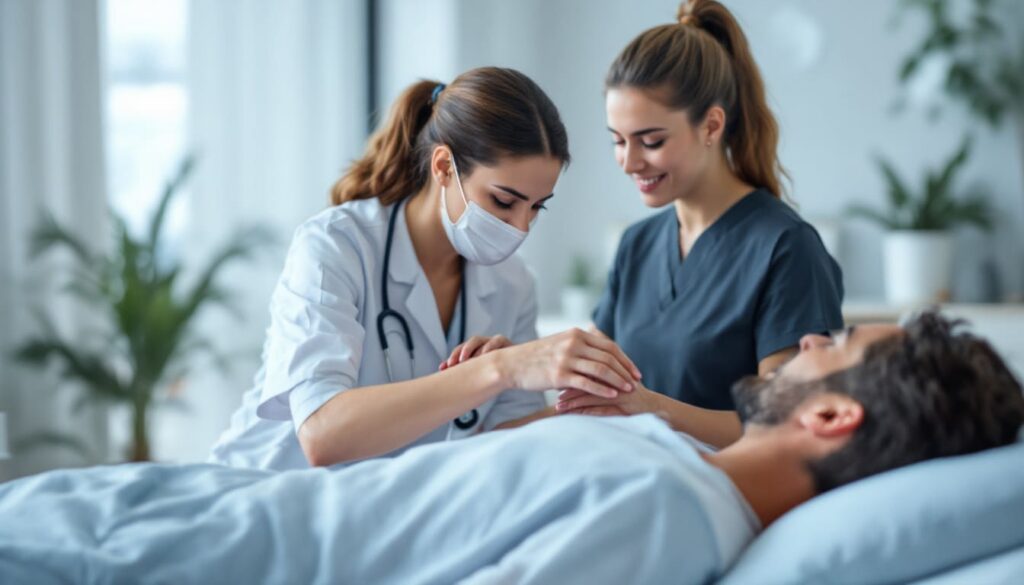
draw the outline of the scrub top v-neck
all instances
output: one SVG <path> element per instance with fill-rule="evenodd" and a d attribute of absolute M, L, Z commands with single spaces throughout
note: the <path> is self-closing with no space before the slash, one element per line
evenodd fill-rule
<path fill-rule="evenodd" d="M 679 224 L 673 207 L 631 226 L 623 235 L 604 293 L 593 316 L 596 327 L 616 341 L 642 371 L 645 386 L 676 399 L 709 409 L 735 409 L 729 387 L 743 376 L 756 374 L 759 361 L 775 352 L 796 345 L 803 334 L 841 328 L 842 277 L 840 267 L 826 251 L 817 232 L 792 209 L 766 191 L 756 189 L 732 206 L 697 238 L 684 260 L 680 257 Z"/>

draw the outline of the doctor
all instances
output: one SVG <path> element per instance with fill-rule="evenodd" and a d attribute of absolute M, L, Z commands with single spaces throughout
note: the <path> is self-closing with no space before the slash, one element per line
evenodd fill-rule
<path fill-rule="evenodd" d="M 554 104 L 533 81 L 513 69 L 481 68 L 464 73 L 448 86 L 430 81 L 416 82 L 398 98 L 385 125 L 370 139 L 368 150 L 332 188 L 332 205 L 298 228 L 270 305 L 271 320 L 256 381 L 212 452 L 211 461 L 231 465 L 282 470 L 343 463 L 383 455 L 394 455 L 416 445 L 459 438 L 492 429 L 516 426 L 539 416 L 545 405 L 541 390 L 573 386 L 606 398 L 632 390 L 640 372 L 612 341 L 577 330 L 534 341 L 536 305 L 533 276 L 514 254 L 552 194 L 557 177 L 569 160 L 566 132 Z M 475 341 L 490 338 L 517 343 L 452 368 L 439 366 L 458 347 L 484 349 Z"/>

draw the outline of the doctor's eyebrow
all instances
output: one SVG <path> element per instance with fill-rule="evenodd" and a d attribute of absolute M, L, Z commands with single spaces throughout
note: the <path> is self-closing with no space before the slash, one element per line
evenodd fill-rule
<path fill-rule="evenodd" d="M 660 131 L 666 130 L 666 128 L 660 127 L 651 127 L 638 130 L 630 134 L 629 136 L 638 137 L 655 132 Z M 611 132 L 616 134 L 620 134 L 619 132 L 610 127 L 606 128 Z"/>
<path fill-rule="evenodd" d="M 524 201 L 528 201 L 531 199 L 525 195 L 510 187 L 494 184 L 492 186 L 507 193 L 516 197 Z M 543 202 L 553 197 L 555 193 L 552 193 L 540 199 L 539 202 Z"/>

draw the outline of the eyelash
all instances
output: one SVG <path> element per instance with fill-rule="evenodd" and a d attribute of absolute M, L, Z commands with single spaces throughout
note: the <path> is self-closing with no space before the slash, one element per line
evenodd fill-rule
<path fill-rule="evenodd" d="M 641 145 L 645 148 L 651 150 L 656 150 L 664 144 L 665 140 L 664 139 L 651 143 L 647 143 L 641 142 Z M 625 145 L 625 141 L 613 141 L 613 145 L 620 147 Z"/>
<path fill-rule="evenodd" d="M 514 203 L 507 203 L 492 194 L 491 196 L 496 205 L 503 209 L 511 209 Z M 538 204 L 533 207 L 538 211 L 547 209 L 547 206 L 543 204 Z"/>

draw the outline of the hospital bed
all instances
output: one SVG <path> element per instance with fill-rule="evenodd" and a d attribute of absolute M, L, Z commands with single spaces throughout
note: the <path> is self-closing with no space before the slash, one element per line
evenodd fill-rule
<path fill-rule="evenodd" d="M 1014 585 L 1024 583 L 1024 441 L 1006 447 L 975 454 L 920 463 L 836 489 L 789 512 L 757 537 L 718 583 L 722 585 L 817 584 Z M 274 490 L 295 477 L 278 476 L 253 487 L 247 475 L 266 472 L 242 469 L 229 476 L 203 472 L 205 466 L 130 465 L 81 471 L 58 471 L 28 480 L 38 482 L 0 497 L 6 517 L 16 516 L 43 489 L 51 499 L 30 518 L 21 517 L 19 527 L 0 527 L 0 582 L 61 583 L 56 576 L 50 581 L 13 557 L 45 559 L 45 563 L 78 566 L 85 582 L 104 582 L 101 572 L 83 562 L 83 550 L 96 550 L 100 543 L 117 554 L 102 561 L 144 567 L 165 564 L 167 558 L 192 558 L 207 582 L 284 582 L 285 576 L 245 573 L 258 564 L 264 567 L 298 566 L 323 577 L 326 563 L 346 564 L 350 559 L 317 557 L 314 538 L 331 530 L 331 519 L 345 513 L 351 494 L 327 493 L 309 481 L 285 490 L 270 510 L 243 508 L 230 523 L 206 524 L 210 529 L 181 538 L 182 529 L 209 511 L 219 495 L 231 490 Z M 445 537 L 495 519 L 472 513 L 473 499 L 453 507 L 459 514 L 436 522 L 446 528 L 427 539 L 410 540 L 420 519 L 447 513 L 409 500 L 365 512 L 368 529 L 356 550 L 382 559 L 395 554 L 415 567 L 415 575 L 425 583 L 449 583 L 438 570 L 460 563 L 461 546 L 445 549 Z M 434 474 L 437 468 L 427 464 L 419 489 L 454 494 L 452 486 L 480 480 L 482 474 L 495 473 L 482 462 L 495 454 L 477 453 L 481 461 L 464 461 L 465 473 Z M 652 550 L 642 533 L 651 520 L 645 515 L 628 525 L 598 516 L 598 525 L 622 527 L 615 542 L 639 542 L 637 550 Z M 118 530 L 132 508 L 145 501 L 132 515 L 145 514 L 144 533 L 125 534 Z M 582 565 L 574 576 L 588 583 L 603 583 L 596 564 Z M 273 547 L 259 535 L 289 534 L 290 548 Z M 353 493 L 370 494 L 380 483 L 349 487 Z M 663 555 L 654 562 L 668 562 L 675 571 L 678 561 Z M 235 498 L 232 505 L 243 506 L 246 498 Z M 573 537 L 570 547 L 581 547 L 580 539 Z M 511 513 L 522 516 L 521 502 Z M 541 550 L 542 554 L 565 554 L 561 551 Z M 228 546 L 244 538 L 246 546 Z"/>

